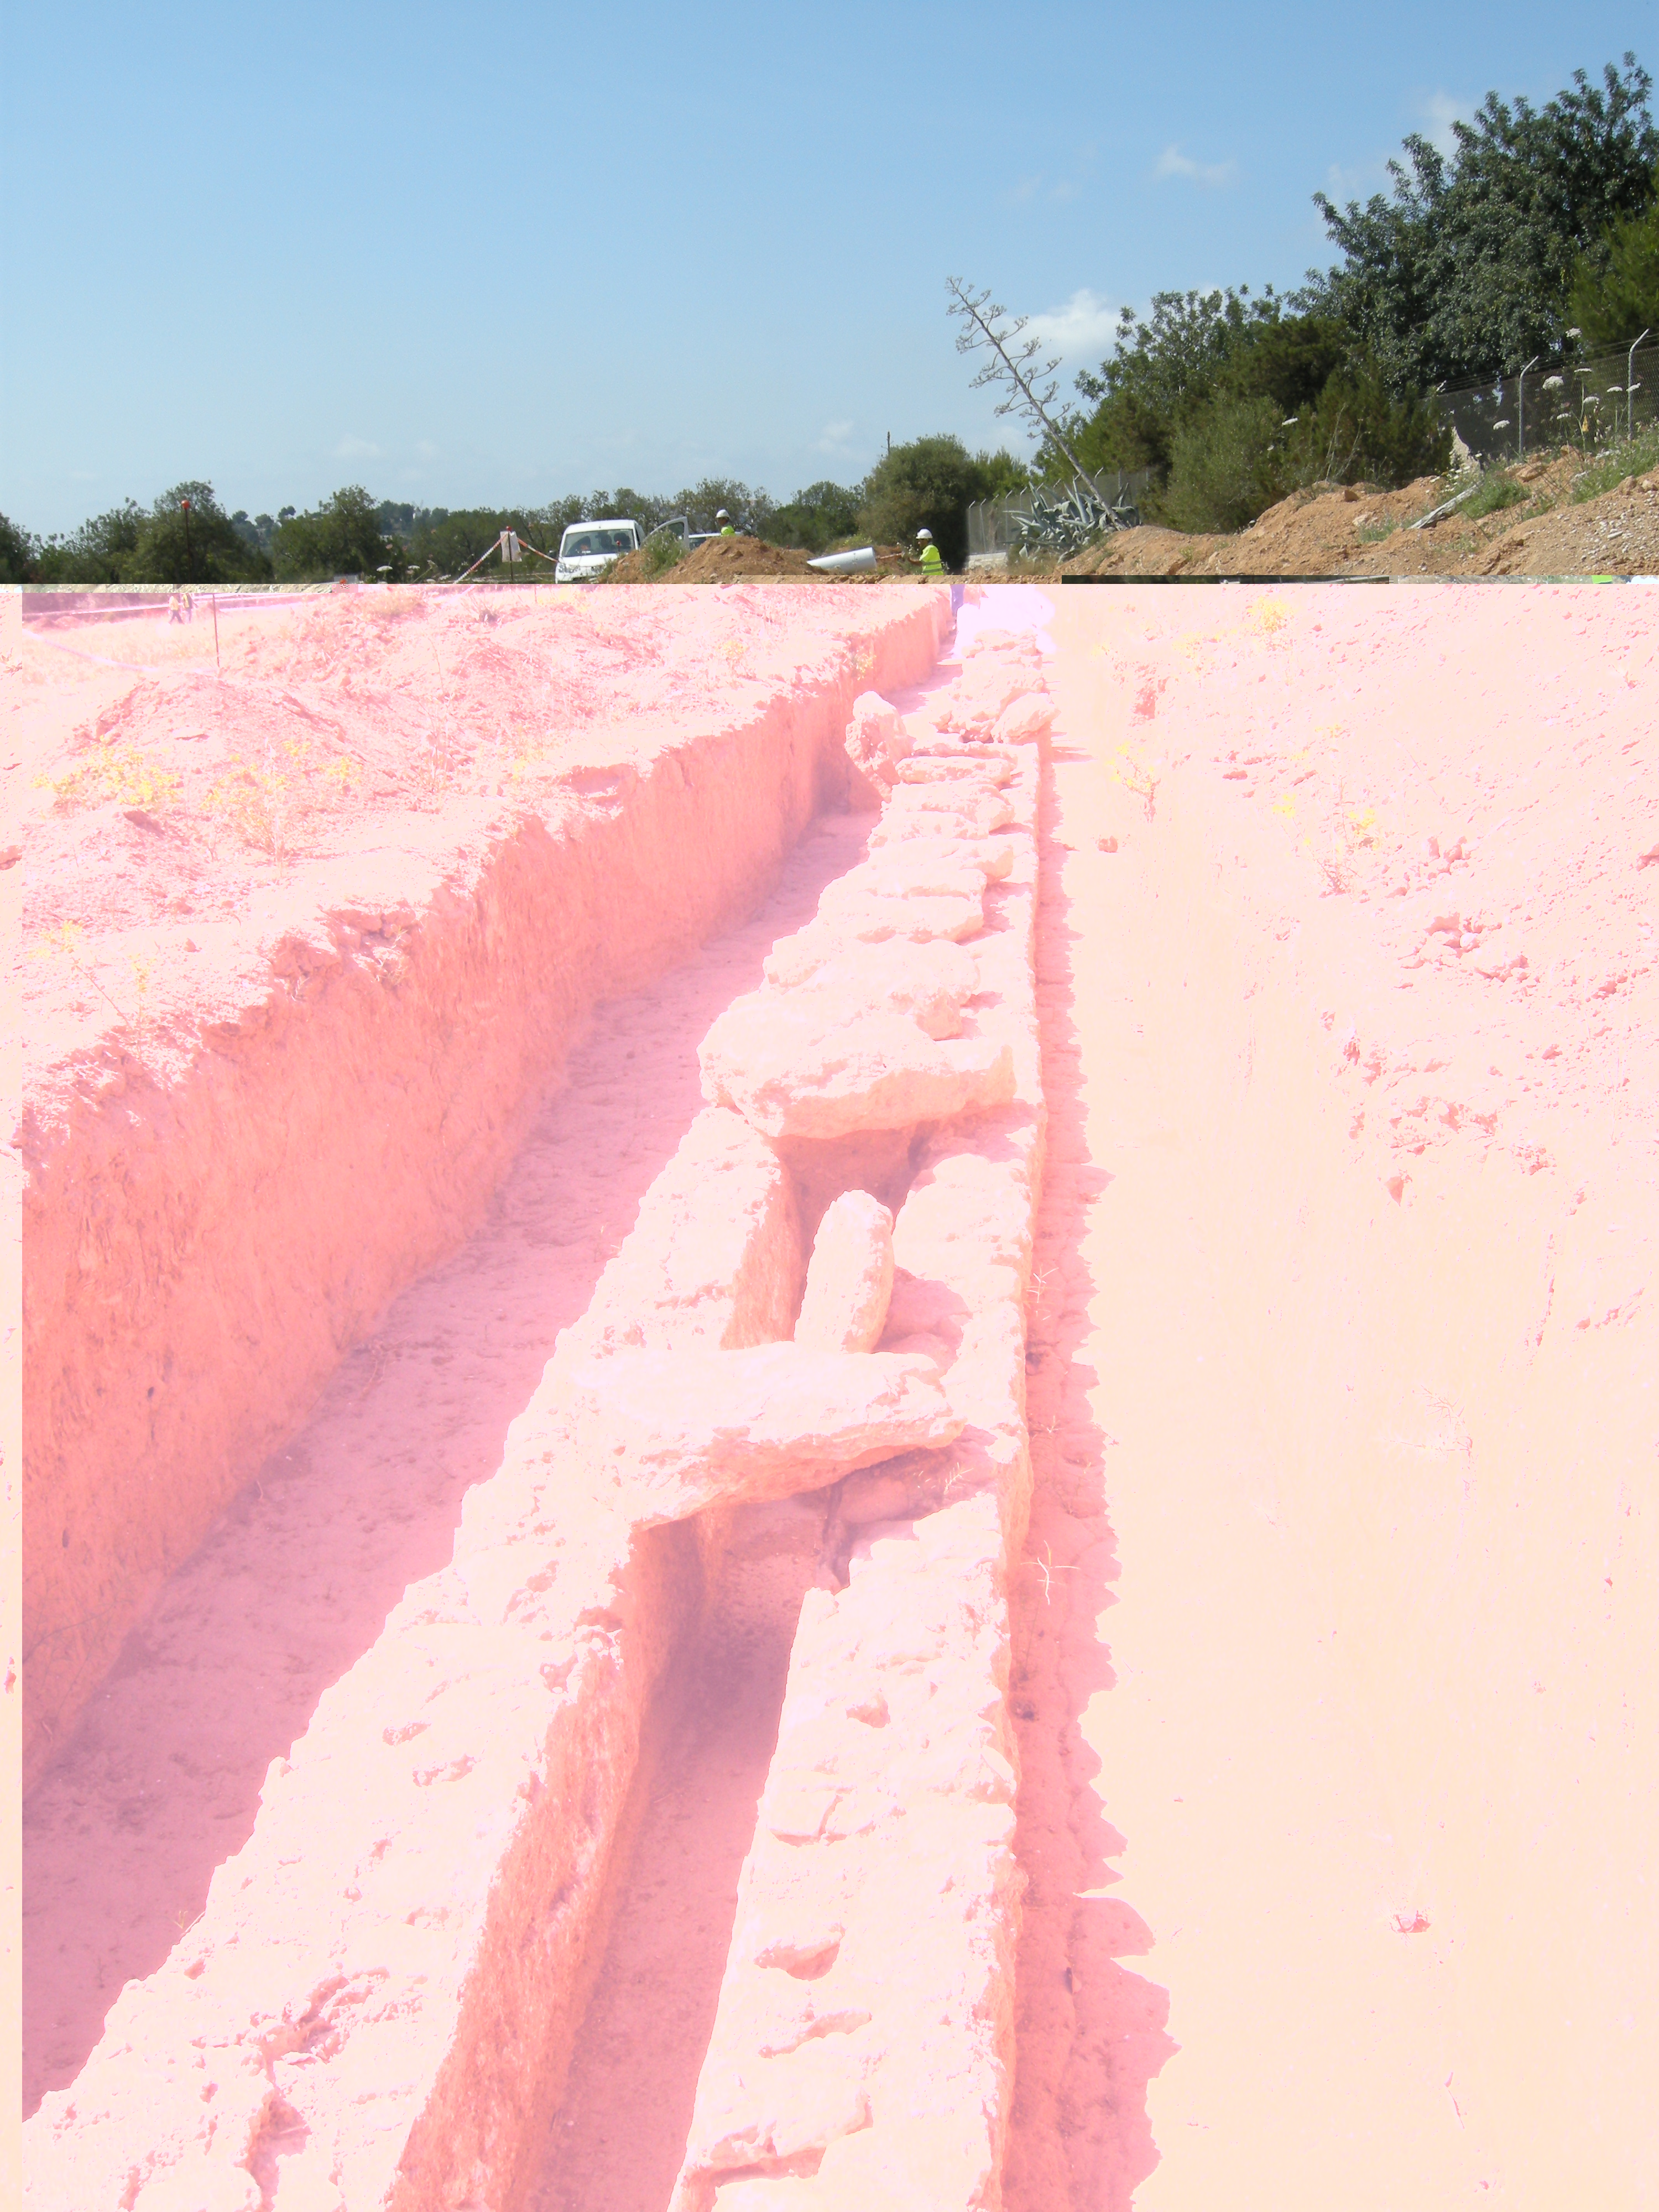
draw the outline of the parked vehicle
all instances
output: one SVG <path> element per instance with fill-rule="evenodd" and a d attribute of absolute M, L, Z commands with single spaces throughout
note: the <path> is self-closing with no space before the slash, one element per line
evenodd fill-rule
<path fill-rule="evenodd" d="M 633 519 L 611 518 L 573 524 L 563 533 L 556 561 L 556 582 L 566 583 L 591 580 L 598 575 L 613 561 L 641 548 L 646 535 L 642 524 Z"/>

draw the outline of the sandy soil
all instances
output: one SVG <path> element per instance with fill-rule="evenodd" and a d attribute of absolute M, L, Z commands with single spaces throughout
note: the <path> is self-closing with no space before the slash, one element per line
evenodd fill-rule
<path fill-rule="evenodd" d="M 642 981 L 757 903 L 817 805 L 823 740 L 864 681 L 932 658 L 933 609 L 911 592 L 756 598 L 742 585 L 710 593 L 374 593 L 296 608 L 237 608 L 183 634 L 164 617 L 40 635 L 19 627 L 5 687 L 19 754 L 12 819 L 25 852 L 20 983 L 30 1079 L 20 1134 L 31 1170 L 30 1362 L 35 1465 L 52 1468 L 57 1528 L 34 1522 L 25 1567 L 31 1615 L 28 1772 L 102 1672 L 140 1603 L 207 1531 L 228 1461 L 267 1451 L 390 1297 L 471 1227 L 524 1132 L 518 1124 L 594 997 Z M 263 1190 L 257 1241 L 243 1227 L 248 1188 Z"/>
<path fill-rule="evenodd" d="M 825 585 L 807 599 L 656 592 L 648 596 L 526 587 L 453 596 L 400 589 L 274 607 L 221 603 L 217 640 L 205 605 L 187 627 L 164 619 L 18 628 L 5 641 L 1 847 L 27 847 L 21 982 L 32 1069 L 67 1060 L 122 1023 L 153 1065 L 174 1066 L 204 1006 L 234 1001 L 261 967 L 250 903 L 276 890 L 296 920 L 350 879 L 363 854 L 477 846 L 520 811 L 557 799 L 568 769 L 633 750 L 652 727 L 725 715 L 791 684 L 869 608 Z"/>
<path fill-rule="evenodd" d="M 1031 1422 L 1038 1480 L 1025 1587 L 1022 1823 L 1030 1872 L 1011 2208 L 1374 2207 L 1646 2202 L 1642 2086 L 1652 2063 L 1644 1804 L 1652 1790 L 1658 1347 L 1650 1288 L 1659 1220 L 1654 630 L 1644 595 L 1544 589 L 1377 601 L 1320 589 L 1234 601 L 1235 620 L 1188 629 L 1193 602 L 1127 595 L 1118 615 L 1055 593 L 1057 741 L 1044 978 L 1052 1158 L 1033 1323 Z"/>

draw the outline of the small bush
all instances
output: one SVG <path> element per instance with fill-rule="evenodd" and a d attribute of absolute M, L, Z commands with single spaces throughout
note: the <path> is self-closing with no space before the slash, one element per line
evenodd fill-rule
<path fill-rule="evenodd" d="M 181 787 L 180 778 L 167 772 L 131 746 L 118 746 L 106 737 L 100 741 L 100 750 L 91 761 L 57 780 L 37 776 L 36 787 L 52 790 L 55 807 L 68 810 L 116 800 L 129 806 L 155 809 L 173 801 Z"/>
<path fill-rule="evenodd" d="M 1642 475 L 1659 465 L 1659 424 L 1638 433 L 1635 439 L 1615 447 L 1575 479 L 1571 491 L 1572 501 L 1580 503 L 1613 489 L 1631 477 Z"/>
<path fill-rule="evenodd" d="M 1486 474 L 1480 486 L 1464 503 L 1462 511 L 1468 519 L 1478 519 L 1492 513 L 1525 502 L 1528 495 L 1527 490 L 1505 470 L 1492 470 Z"/>
<path fill-rule="evenodd" d="M 1164 514 L 1176 528 L 1188 532 L 1233 532 L 1242 529 L 1273 502 L 1276 494 L 1270 455 L 1279 420 L 1278 405 L 1269 398 L 1225 395 L 1209 404 L 1174 434 L 1170 481 L 1164 501 Z"/>
<path fill-rule="evenodd" d="M 643 549 L 643 567 L 647 579 L 654 580 L 666 573 L 687 556 L 686 541 L 676 532 L 664 531 L 647 538 Z"/>

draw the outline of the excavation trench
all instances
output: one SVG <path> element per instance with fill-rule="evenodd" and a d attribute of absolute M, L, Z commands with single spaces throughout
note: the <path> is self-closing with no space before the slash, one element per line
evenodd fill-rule
<path fill-rule="evenodd" d="M 227 1512 L 130 1634 L 75 1732 L 25 1802 L 25 2112 L 76 2077 L 123 1984 L 153 1972 L 202 1911 L 215 1869 L 248 1839 L 267 1771 L 303 1731 L 320 1695 L 369 1649 L 404 1589 L 447 1560 L 464 1495 L 498 1466 L 507 1426 L 531 1395 L 556 1335 L 579 1318 L 644 1195 L 699 1109 L 697 1042 L 732 996 L 755 985 L 773 941 L 809 918 L 825 884 L 857 861 L 867 824 L 858 817 L 821 816 L 787 860 L 776 890 L 757 915 L 644 992 L 597 1010 L 477 1231 L 452 1259 L 410 1285 L 330 1380 L 307 1419 L 246 1474 Z"/>
<path fill-rule="evenodd" d="M 1008 2124 L 1018 1905 L 1006 1571 L 1024 1536 L 1024 1306 L 1043 1142 L 1033 971 L 1040 684 L 1019 653 L 986 664 L 961 709 L 918 748 L 872 695 L 847 734 L 859 813 L 820 820 L 763 919 L 638 1001 L 605 1010 L 483 1235 L 394 1307 L 358 1380 L 341 1383 L 155 1609 L 31 1807 L 36 1864 L 58 1863 L 35 1899 L 36 1984 L 58 2008 L 39 2028 L 30 2202 L 54 2206 L 112 2191 L 130 2212 L 167 2209 L 633 2205 L 731 2212 L 787 2184 L 792 2206 L 981 2203 L 997 2186 Z M 316 1564 L 354 1514 L 361 1575 Z M 293 1614 L 278 1628 L 271 1535 L 285 1544 Z M 76 1911 L 102 1879 L 112 1903 L 89 1942 Z M 124 1820 L 140 1831 L 116 1882 L 106 1865 Z M 296 1684 L 285 1704 L 267 1687 L 283 1647 Z M 426 1457 L 425 1497 L 412 1509 L 404 1476 Z M 505 1339 L 481 1381 L 492 1322 Z"/>
<path fill-rule="evenodd" d="M 807 1496 L 779 1505 L 748 1507 L 697 1523 L 698 1544 L 681 1549 L 682 1571 L 696 1589 L 697 1603 L 644 1723 L 638 1774 L 619 1835 L 612 1888 L 603 1917 L 605 1940 L 561 2101 L 534 2158 L 526 2212 L 573 2212 L 599 2203 L 615 2212 L 663 2212 L 680 2168 L 731 1942 L 740 1876 L 773 1756 L 802 1599 L 818 1575 L 831 1504 L 824 1496 Z"/>

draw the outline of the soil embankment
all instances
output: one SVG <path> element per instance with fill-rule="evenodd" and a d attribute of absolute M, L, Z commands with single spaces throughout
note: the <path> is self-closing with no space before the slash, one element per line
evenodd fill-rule
<path fill-rule="evenodd" d="M 1145 526 L 1117 534 L 1075 558 L 1054 564 L 1053 574 L 1164 576 L 1576 576 L 1659 573 L 1659 471 L 1639 475 L 1592 499 L 1573 499 L 1578 459 L 1571 455 L 1528 462 L 1513 472 L 1522 496 L 1513 503 L 1474 517 L 1455 510 L 1421 530 L 1412 527 L 1446 495 L 1438 480 L 1429 477 L 1391 492 L 1359 485 L 1316 485 L 1280 501 L 1237 535 L 1207 535 Z"/>

